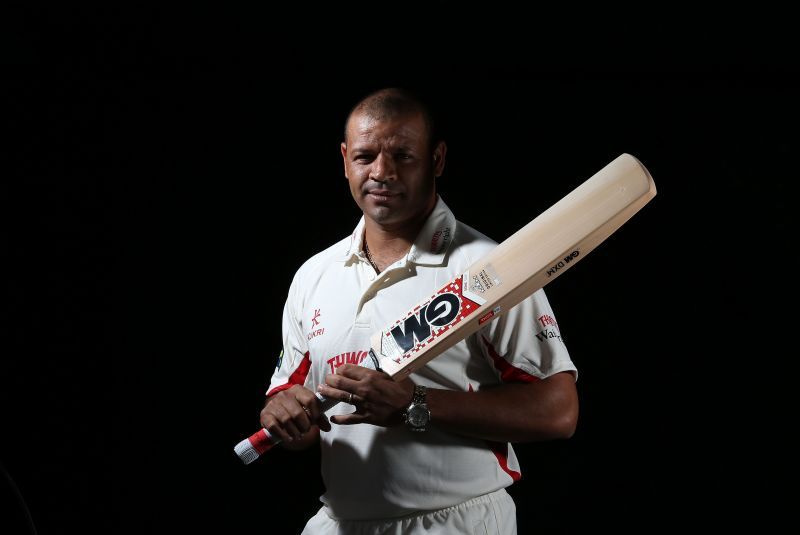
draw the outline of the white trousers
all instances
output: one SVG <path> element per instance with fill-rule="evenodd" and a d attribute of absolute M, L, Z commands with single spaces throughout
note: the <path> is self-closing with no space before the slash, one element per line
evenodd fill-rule
<path fill-rule="evenodd" d="M 504 488 L 451 507 L 392 519 L 362 520 L 338 520 L 331 517 L 326 506 L 322 507 L 315 516 L 310 519 L 301 535 L 452 535 L 456 534 L 475 535 L 517 535 L 515 504 Z"/>

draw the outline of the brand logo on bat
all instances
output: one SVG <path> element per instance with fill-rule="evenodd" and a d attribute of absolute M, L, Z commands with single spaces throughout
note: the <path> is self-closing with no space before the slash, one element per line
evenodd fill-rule
<path fill-rule="evenodd" d="M 550 277 L 556 274 L 556 272 L 565 267 L 571 262 L 575 260 L 579 255 L 579 251 L 575 250 L 566 256 L 551 267 L 547 271 L 547 276 Z"/>
<path fill-rule="evenodd" d="M 403 323 L 394 327 L 390 332 L 393 338 L 404 352 L 411 350 L 417 342 L 423 342 L 431 337 L 431 326 L 438 327 L 444 327 L 456 319 L 459 313 L 461 303 L 459 297 L 451 293 L 441 293 L 420 308 L 418 312 L 405 319 Z"/>

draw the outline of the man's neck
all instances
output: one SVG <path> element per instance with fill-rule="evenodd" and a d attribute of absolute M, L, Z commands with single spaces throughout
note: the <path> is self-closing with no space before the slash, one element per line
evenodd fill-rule
<path fill-rule="evenodd" d="M 379 227 L 370 229 L 368 224 L 365 229 L 365 237 L 364 250 L 367 255 L 368 260 L 372 263 L 378 273 L 382 272 L 389 266 L 407 254 L 414 241 L 416 234 L 412 237 L 410 233 L 399 233 L 388 231 Z"/>
<path fill-rule="evenodd" d="M 380 274 L 389 266 L 407 254 L 431 213 L 429 212 L 411 224 L 407 224 L 400 227 L 385 227 L 367 218 L 365 222 L 365 252 L 369 253 L 368 258 Z"/>

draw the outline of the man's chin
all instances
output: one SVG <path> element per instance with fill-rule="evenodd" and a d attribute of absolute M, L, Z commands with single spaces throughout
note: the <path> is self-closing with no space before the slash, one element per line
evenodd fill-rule
<path fill-rule="evenodd" d="M 395 222 L 399 219 L 398 215 L 398 211 L 387 206 L 377 205 L 379 206 L 370 206 L 366 213 L 370 219 L 380 224 L 391 224 Z"/>

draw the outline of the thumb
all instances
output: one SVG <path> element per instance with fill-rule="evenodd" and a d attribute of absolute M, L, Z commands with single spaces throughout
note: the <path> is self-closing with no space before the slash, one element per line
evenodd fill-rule
<path fill-rule="evenodd" d="M 331 425 L 327 417 L 324 413 L 320 413 L 319 417 L 317 418 L 316 423 L 322 431 L 326 431 L 327 432 L 331 430 Z"/>

